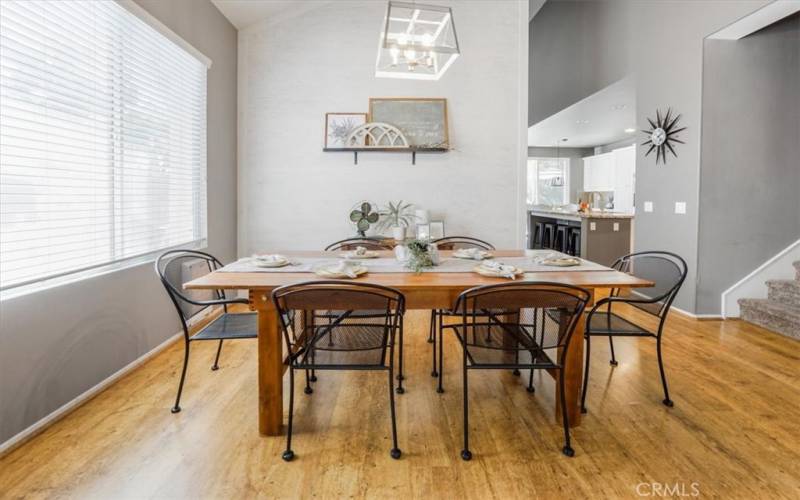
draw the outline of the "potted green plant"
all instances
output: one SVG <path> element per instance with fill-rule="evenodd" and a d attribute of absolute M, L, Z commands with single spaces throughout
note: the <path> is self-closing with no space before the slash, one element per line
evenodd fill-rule
<path fill-rule="evenodd" d="M 406 230 L 416 218 L 413 212 L 413 204 L 409 203 L 405 203 L 401 200 L 395 203 L 389 202 L 380 213 L 381 218 L 379 222 L 379 229 L 383 230 L 390 228 L 392 233 L 392 237 L 397 241 L 405 240 Z"/>

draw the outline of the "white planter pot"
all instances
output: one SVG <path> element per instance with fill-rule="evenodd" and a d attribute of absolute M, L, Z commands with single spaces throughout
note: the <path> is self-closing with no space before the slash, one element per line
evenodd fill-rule
<path fill-rule="evenodd" d="M 392 227 L 392 237 L 397 241 L 402 241 L 405 239 L 406 233 L 406 228 L 404 227 Z"/>

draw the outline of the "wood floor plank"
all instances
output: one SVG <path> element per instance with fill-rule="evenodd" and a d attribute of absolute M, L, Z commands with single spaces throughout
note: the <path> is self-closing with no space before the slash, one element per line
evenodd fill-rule
<path fill-rule="evenodd" d="M 681 484 L 688 493 L 695 482 L 702 496 L 733 498 L 800 498 L 800 383 L 798 379 L 800 343 L 739 321 L 699 321 L 677 314 L 670 315 L 664 338 L 664 354 L 674 408 L 664 408 L 653 340 L 615 339 L 619 367 L 610 367 L 607 340 L 593 339 L 587 416 L 572 433 L 575 458 L 561 456 L 562 429 L 553 419 L 554 383 L 547 374 L 535 374 L 536 393 L 526 393 L 527 371 L 517 378 L 508 372 L 470 372 L 471 463 L 461 461 L 462 433 L 460 352 L 448 337 L 445 355 L 445 394 L 437 394 L 431 371 L 427 313 L 413 312 L 406 317 L 406 394 L 396 398 L 401 461 L 392 460 L 386 373 L 320 373 L 312 395 L 303 394 L 304 378 L 298 373 L 294 437 L 295 462 L 285 464 L 280 457 L 286 438 L 259 436 L 257 425 L 256 343 L 251 341 L 230 342 L 224 347 L 219 371 L 210 371 L 215 345 L 207 342 L 194 345 L 180 414 L 169 413 L 179 374 L 183 345 L 174 345 L 0 461 L 0 498 L 244 498 L 260 497 L 453 498 L 636 498 L 638 483 Z M 654 326 L 648 317 L 635 309 L 624 314 L 645 326 Z M 283 387 L 288 399 L 288 376 Z"/>

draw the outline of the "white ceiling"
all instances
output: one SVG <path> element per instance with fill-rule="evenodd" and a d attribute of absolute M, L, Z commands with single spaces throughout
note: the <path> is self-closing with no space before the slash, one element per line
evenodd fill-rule
<path fill-rule="evenodd" d="M 241 29 L 269 18 L 275 18 L 285 14 L 291 15 L 300 13 L 330 2 L 333 0 L 210 0 L 237 29 Z"/>
<path fill-rule="evenodd" d="M 636 133 L 625 132 L 626 127 L 636 129 L 636 88 L 634 78 L 628 77 L 615 83 L 596 93 L 531 126 L 528 132 L 528 146 L 551 147 L 557 145 L 572 147 L 593 147 L 609 144 L 630 137 Z M 562 142 L 564 138 L 569 140 Z"/>

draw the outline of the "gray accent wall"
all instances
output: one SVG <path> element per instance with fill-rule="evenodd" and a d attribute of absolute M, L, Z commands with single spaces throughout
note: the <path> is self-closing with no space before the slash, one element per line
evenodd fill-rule
<path fill-rule="evenodd" d="M 620 79 L 631 74 L 636 78 L 636 99 L 637 129 L 647 127 L 647 118 L 655 116 L 656 109 L 672 108 L 682 115 L 681 123 L 688 128 L 680 137 L 687 143 L 678 147 L 678 158 L 669 157 L 669 163 L 656 165 L 654 155 L 644 156 L 646 148 L 637 148 L 636 181 L 636 217 L 634 223 L 634 250 L 667 250 L 681 255 L 688 263 L 689 275 L 675 303 L 678 308 L 694 313 L 696 304 L 699 204 L 703 41 L 705 37 L 767 4 L 770 0 L 665 0 L 655 1 L 609 0 L 590 1 L 548 0 L 531 23 L 529 123 L 533 124 Z M 681 215 L 673 213 L 676 201 L 687 202 L 687 214 Z M 648 214 L 643 211 L 643 201 L 653 201 L 654 211 Z"/>
<path fill-rule="evenodd" d="M 800 238 L 800 15 L 795 15 L 740 40 L 705 40 L 704 47 L 703 101 L 701 165 L 697 312 L 707 314 L 719 314 L 721 293 L 770 258 Z"/>
<path fill-rule="evenodd" d="M 547 157 L 551 158 L 558 157 L 566 157 L 570 159 L 570 177 L 569 181 L 570 187 L 570 203 L 577 203 L 579 194 L 583 191 L 583 165 L 582 158 L 593 155 L 593 148 L 566 148 L 544 147 L 528 147 L 528 157 Z"/>
<path fill-rule="evenodd" d="M 137 266 L 0 302 L 0 443 L 4 442 L 80 395 L 174 335 L 180 328 L 176 313 L 154 273 L 151 262 Z M 208 250 L 226 262 L 236 257 L 237 113 L 237 31 L 208 0 L 136 0 L 142 7 L 213 61 L 208 76 L 208 127 L 207 131 L 208 197 Z M 168 411 L 171 399 L 155 402 Z"/>

